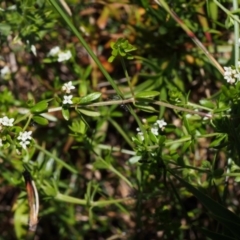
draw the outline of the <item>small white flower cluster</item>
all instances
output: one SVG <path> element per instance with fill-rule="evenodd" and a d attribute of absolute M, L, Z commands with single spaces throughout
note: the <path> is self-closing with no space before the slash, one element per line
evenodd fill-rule
<path fill-rule="evenodd" d="M 69 51 L 71 50 L 63 51 L 58 47 L 60 46 L 55 46 L 57 47 L 52 48 L 48 54 L 48 56 L 57 57 L 58 57 L 57 61 L 60 62 L 66 61 L 70 59 L 72 56 L 71 52 Z"/>
<path fill-rule="evenodd" d="M 66 94 L 70 94 L 72 89 L 75 89 L 75 86 L 73 86 L 71 81 L 67 83 L 65 83 L 62 87 L 62 91 L 66 93 Z M 72 101 L 72 97 L 74 96 L 70 95 L 65 95 L 64 94 L 63 99 L 64 97 L 63 104 L 71 104 L 73 103 Z"/>
<path fill-rule="evenodd" d="M 163 131 L 165 127 L 167 124 L 164 120 L 157 120 L 153 125 L 151 129 L 151 132 L 155 135 L 157 136 L 158 134 L 158 130 L 161 129 Z"/>
<path fill-rule="evenodd" d="M 4 126 L 9 126 L 9 127 L 13 126 L 14 118 L 9 118 L 6 116 L 2 117 L 4 118 L 0 118 L 0 124 Z"/>
<path fill-rule="evenodd" d="M 67 93 L 68 94 L 72 93 L 71 92 L 71 90 L 75 89 L 75 86 L 73 86 L 71 81 L 69 81 L 69 82 L 64 84 L 62 87 L 62 91 Z"/>
<path fill-rule="evenodd" d="M 152 125 L 151 129 L 150 129 L 153 134 L 157 136 L 158 134 L 159 136 L 159 130 L 160 128 L 162 132 L 167 124 L 162 118 L 162 120 L 158 120 Z M 144 140 L 144 136 L 143 131 L 142 133 L 138 127 L 137 129 L 138 133 L 137 134 L 142 141 Z"/>
<path fill-rule="evenodd" d="M 17 140 L 21 141 L 20 142 L 20 146 L 21 145 L 23 149 L 26 149 L 27 145 L 31 144 L 30 143 L 29 139 L 30 140 L 33 138 L 31 137 L 32 131 L 26 131 L 24 132 L 20 132 L 18 138 L 17 136 Z M 14 118 L 9 118 L 6 116 L 2 117 L 4 118 L 0 118 L 0 125 L 2 126 L 11 127 L 13 126 Z M 0 147 L 4 146 L 3 145 L 3 141 L 4 140 L 0 139 Z"/>
<path fill-rule="evenodd" d="M 238 61 L 238 69 L 237 69 L 234 67 L 224 67 L 225 72 L 224 73 L 224 78 L 228 83 L 233 84 L 240 80 L 240 71 L 239 73 L 240 67 L 240 61 Z"/>
<path fill-rule="evenodd" d="M 26 131 L 24 132 L 20 132 L 18 137 L 16 138 L 20 141 L 20 145 L 21 145 L 23 149 L 26 149 L 27 145 L 31 144 L 30 143 L 29 139 L 30 140 L 33 138 L 31 137 L 32 131 Z"/>

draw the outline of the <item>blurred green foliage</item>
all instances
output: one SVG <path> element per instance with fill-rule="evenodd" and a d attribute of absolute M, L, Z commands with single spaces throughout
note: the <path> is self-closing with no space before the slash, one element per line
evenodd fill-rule
<path fill-rule="evenodd" d="M 232 34 L 238 35 L 237 18 L 238 9 L 231 10 L 233 2 L 229 1 L 164 1 L 154 2 L 143 0 L 110 2 L 69 0 L 60 2 L 53 0 L 1 1 L 0 6 L 0 38 L 1 42 L 0 63 L 0 138 L 1 202 L 0 221 L 1 239 L 71 239 L 238 239 L 239 233 L 239 176 L 240 168 L 239 99 L 240 85 L 238 81 L 232 85 L 226 81 L 226 70 L 222 77 L 221 65 L 231 67 L 235 74 L 240 73 L 234 56 L 238 56 L 238 51 L 234 45 Z M 29 207 L 25 184 L 22 174 L 25 170 L 29 171 L 38 191 L 40 204 L 37 229 L 35 233 L 28 232 Z M 203 54 L 204 47 L 209 51 L 209 56 Z M 220 66 L 212 65 L 212 57 Z M 177 18 L 183 25 L 175 23 Z M 201 44 L 195 45 L 198 40 Z"/>

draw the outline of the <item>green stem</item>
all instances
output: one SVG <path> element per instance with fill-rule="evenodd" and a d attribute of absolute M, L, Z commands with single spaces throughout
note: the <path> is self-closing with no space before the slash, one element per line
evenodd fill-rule
<path fill-rule="evenodd" d="M 123 130 L 119 125 L 117 122 L 110 118 L 108 119 L 109 121 L 116 129 L 122 136 L 125 140 L 131 147 L 132 149 L 133 147 L 133 143 L 129 137 L 128 133 L 127 135 L 125 130 L 124 132 Z"/>
<path fill-rule="evenodd" d="M 196 114 L 201 116 L 209 118 L 214 118 L 212 117 L 217 116 L 209 113 L 207 113 L 196 111 L 182 107 L 176 106 L 172 104 L 160 101 L 154 101 L 150 103 L 157 105 L 162 106 L 176 110 L 177 110 L 190 113 L 192 114 Z M 119 104 L 133 103 L 135 99 L 131 98 L 129 99 L 121 100 L 117 100 L 101 102 L 84 105 L 84 107 L 91 107 L 104 106 L 117 104 L 121 105 Z M 192 103 L 188 103 L 189 106 L 191 106 L 204 109 L 207 110 L 212 110 Z M 51 108 L 47 111 L 50 112 L 61 111 L 62 109 L 62 107 L 58 107 L 56 108 Z M 138 118 L 135 113 L 129 105 L 128 104 L 129 112 L 131 109 L 131 114 L 135 116 L 135 119 Z M 140 120 L 137 121 L 137 122 L 141 124 Z M 81 107 L 81 105 L 77 106 L 80 107 Z M 76 106 L 72 106 L 72 108 L 74 107 Z M 137 100 L 136 101 L 137 103 Z"/>
<path fill-rule="evenodd" d="M 172 109 L 181 111 L 186 112 L 193 114 L 195 114 L 205 117 L 209 118 L 213 118 L 213 115 L 212 114 L 200 112 L 196 111 L 181 107 L 177 106 L 167 103 L 160 101 L 154 101 L 153 104 L 154 104 L 167 107 Z"/>
<path fill-rule="evenodd" d="M 240 173 L 225 173 L 227 174 L 223 174 L 223 176 L 234 177 L 240 177 Z"/>
<path fill-rule="evenodd" d="M 131 198 L 126 198 L 116 199 L 106 200 L 92 201 L 88 202 L 84 199 L 81 199 L 69 196 L 59 193 L 57 193 L 57 195 L 55 197 L 56 200 L 69 203 L 82 205 L 87 206 L 85 205 L 90 205 L 91 207 L 104 206 L 112 204 L 114 204 L 127 201 L 128 200 L 133 199 Z"/>
<path fill-rule="evenodd" d="M 64 161 L 53 154 L 49 152 L 45 149 L 36 143 L 35 144 L 35 148 L 39 150 L 48 156 L 54 159 L 57 163 L 61 165 L 67 169 L 71 172 L 74 173 L 78 173 L 76 169 L 64 162 Z"/>
<path fill-rule="evenodd" d="M 222 9 L 225 13 L 231 17 L 231 18 L 239 23 L 240 23 L 240 22 L 239 18 L 235 15 L 231 13 L 232 12 L 227 9 L 220 3 L 216 0 L 212 0 L 217 4 L 215 5 L 219 5 L 217 6 Z"/>
<path fill-rule="evenodd" d="M 23 129 L 23 132 L 26 130 L 31 121 L 32 117 L 31 113 L 30 115 L 29 113 L 27 121 Z"/>
<path fill-rule="evenodd" d="M 130 155 L 134 155 L 137 153 L 134 151 L 129 150 L 125 149 L 122 149 L 118 147 L 114 147 L 101 144 L 97 144 L 99 145 L 96 145 L 96 149 L 97 148 L 105 150 L 110 150 L 112 151 L 119 152 Z"/>
<path fill-rule="evenodd" d="M 238 68 L 239 54 L 239 22 L 235 20 L 234 23 L 234 42 L 235 48 L 234 46 L 235 57 L 234 55 L 235 59 L 235 67 Z M 236 11 L 238 10 L 238 2 L 237 0 L 233 0 L 233 10 Z M 238 19 L 240 18 L 236 15 L 235 17 Z"/>
<path fill-rule="evenodd" d="M 121 56 L 120 60 L 121 58 L 121 62 L 124 72 L 125 76 L 128 82 L 128 84 L 130 88 L 130 90 L 132 94 L 133 100 L 134 98 L 134 93 L 131 82 L 130 81 L 130 80 L 127 70 L 125 63 L 123 58 Z"/>
<path fill-rule="evenodd" d="M 124 181 L 132 188 L 133 188 L 133 186 L 131 182 L 124 176 L 111 165 L 109 168 L 109 170 L 116 174 L 118 176 Z"/>
<path fill-rule="evenodd" d="M 173 140 L 167 141 L 165 142 L 165 146 L 170 146 L 177 143 L 184 143 L 189 141 L 193 139 L 197 139 L 210 137 L 214 137 L 219 135 L 219 133 L 210 133 L 212 134 L 208 134 L 199 136 L 186 136 L 182 138 L 177 140 Z M 148 149 L 149 151 L 153 149 L 159 148 L 159 145 L 152 145 L 154 146 L 149 146 Z"/>
<path fill-rule="evenodd" d="M 194 103 L 188 102 L 187 105 L 192 107 L 196 109 L 202 109 L 210 112 L 213 110 L 211 108 L 205 107 Z"/>
<path fill-rule="evenodd" d="M 28 119 L 30 115 L 31 117 L 31 114 L 29 110 L 27 108 L 25 113 L 25 109 L 24 108 L 24 113 L 22 112 L 22 108 L 20 112 L 19 110 L 20 114 L 25 114 L 23 116 L 17 119 L 14 123 L 15 124 L 16 124 L 26 119 L 27 117 Z"/>

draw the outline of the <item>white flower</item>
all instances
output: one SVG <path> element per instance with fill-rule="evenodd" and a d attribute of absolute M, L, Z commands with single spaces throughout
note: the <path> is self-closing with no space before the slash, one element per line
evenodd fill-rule
<path fill-rule="evenodd" d="M 238 72 L 237 71 L 234 75 L 234 79 L 235 77 L 237 81 L 238 80 L 240 79 L 240 73 Z"/>
<path fill-rule="evenodd" d="M 62 62 L 70 59 L 72 56 L 71 52 L 68 50 L 65 52 L 60 52 L 58 55 L 58 62 Z"/>
<path fill-rule="evenodd" d="M 3 78 L 7 75 L 11 73 L 9 72 L 11 72 L 9 67 L 8 66 L 4 66 L 0 71 L 1 77 Z"/>
<path fill-rule="evenodd" d="M 15 4 L 10 6 L 6 9 L 11 10 L 17 10 L 17 5 Z"/>
<path fill-rule="evenodd" d="M 73 86 L 71 81 L 67 82 L 69 83 L 65 83 L 62 87 L 62 90 L 67 93 L 69 94 L 73 88 L 74 89 L 76 88 Z"/>
<path fill-rule="evenodd" d="M 4 118 L 0 118 L 0 124 L 2 124 L 4 126 L 13 126 L 14 118 L 9 118 L 6 116 L 2 117 Z"/>
<path fill-rule="evenodd" d="M 224 77 L 224 79 L 226 79 L 228 83 L 232 84 L 236 82 L 234 81 L 237 80 L 230 76 L 228 77 Z"/>
<path fill-rule="evenodd" d="M 231 84 L 232 84 L 239 80 L 240 79 L 240 75 L 239 71 L 230 67 L 224 67 L 225 72 L 224 73 L 224 80 L 225 78 L 227 82 Z M 239 63 L 238 61 L 238 65 L 239 67 Z"/>
<path fill-rule="evenodd" d="M 20 143 L 19 144 L 23 147 L 21 148 L 26 149 L 27 145 L 31 144 L 30 143 L 30 141 L 20 141 Z"/>
<path fill-rule="evenodd" d="M 23 141 L 25 141 L 29 139 L 30 140 L 33 138 L 31 136 L 32 132 L 33 131 L 27 131 L 23 132 L 20 132 L 18 138 L 16 139 Z"/>
<path fill-rule="evenodd" d="M 33 138 L 31 137 L 32 131 L 26 131 L 24 132 L 20 132 L 18 137 L 17 138 L 20 142 L 19 144 L 21 145 L 23 149 L 26 149 L 27 145 L 31 144 L 30 143 L 29 139 L 30 140 Z"/>
<path fill-rule="evenodd" d="M 55 46 L 57 47 L 52 48 L 48 54 L 48 56 L 55 56 L 59 54 L 60 50 L 59 46 Z"/>
<path fill-rule="evenodd" d="M 232 68 L 230 67 L 223 67 L 225 71 L 224 74 L 224 76 L 231 76 L 232 72 Z"/>
<path fill-rule="evenodd" d="M 64 96 L 63 104 L 72 104 L 73 102 L 72 101 L 72 97 L 74 96 L 70 95 L 64 95 L 63 98 Z"/>
<path fill-rule="evenodd" d="M 163 119 L 161 120 L 157 120 L 155 124 L 157 124 L 159 128 L 163 131 L 164 129 L 167 124 Z"/>
<path fill-rule="evenodd" d="M 60 62 L 66 61 L 70 59 L 72 56 L 71 52 L 69 51 L 71 50 L 63 51 L 58 47 L 60 46 L 55 46 L 57 47 L 52 48 L 48 54 L 48 56 L 57 57 L 58 57 L 57 61 Z"/>

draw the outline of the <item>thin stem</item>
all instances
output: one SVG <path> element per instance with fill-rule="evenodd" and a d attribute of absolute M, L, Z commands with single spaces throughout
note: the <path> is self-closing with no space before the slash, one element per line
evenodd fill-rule
<path fill-rule="evenodd" d="M 154 101 L 153 104 L 154 104 L 170 108 L 172 109 L 181 111 L 186 112 L 193 114 L 195 114 L 205 117 L 209 118 L 213 118 L 214 115 L 208 113 L 200 112 L 196 111 L 181 107 L 177 106 L 167 103 L 160 101 Z"/>
<path fill-rule="evenodd" d="M 133 199 L 129 197 L 125 198 L 117 199 L 106 200 L 92 201 L 89 202 L 84 199 L 81 199 L 73 197 L 59 193 L 57 193 L 57 195 L 55 197 L 56 200 L 69 203 L 77 204 L 87 206 L 85 205 L 90 205 L 91 207 L 102 206 L 108 205 L 110 204 L 114 204 L 127 201 Z"/>
<path fill-rule="evenodd" d="M 238 68 L 239 54 L 239 23 L 236 19 L 234 22 L 234 41 L 235 49 L 234 47 L 235 55 L 235 67 Z M 233 10 L 236 11 L 238 10 L 238 2 L 237 0 L 233 0 Z M 240 18 L 236 15 L 235 17 L 238 19 Z"/>
<path fill-rule="evenodd" d="M 159 101 L 153 101 L 152 104 L 158 105 L 181 111 L 199 115 L 205 117 L 209 118 L 213 118 L 214 116 L 213 114 L 196 111 L 189 109 L 173 105 L 165 102 Z M 120 104 L 133 103 L 135 99 L 131 98 L 130 99 L 120 100 L 107 101 L 103 102 L 94 103 L 86 105 L 82 105 L 82 106 L 87 107 L 91 107 L 104 106 L 117 104 L 120 105 Z M 59 107 L 55 108 L 51 108 L 47 111 L 49 112 L 53 112 L 60 111 L 62 110 L 62 107 Z M 191 105 L 196 107 L 197 106 L 197 108 L 201 108 L 199 105 L 189 104 L 191 107 Z M 134 115 L 136 115 L 134 111 L 133 112 L 133 113 L 131 112 Z M 81 105 L 77 106 L 80 107 L 81 107 Z M 76 106 L 72 106 L 72 108 L 74 107 Z M 204 107 L 202 107 L 203 108 L 204 110 Z M 130 108 L 130 106 L 128 107 Z M 128 110 L 130 111 L 130 109 Z"/>
<path fill-rule="evenodd" d="M 219 135 L 219 133 L 213 133 L 209 134 L 197 136 L 191 137 L 193 136 L 186 136 L 180 139 L 176 140 L 170 140 L 165 142 L 164 145 L 166 146 L 170 146 L 177 143 L 182 143 L 187 142 L 194 139 L 195 140 L 202 138 L 214 137 Z M 149 146 L 148 149 L 149 151 L 153 149 L 159 148 L 159 145 L 152 145 L 154 146 Z"/>
<path fill-rule="evenodd" d="M 213 109 L 203 106 L 193 103 L 189 102 L 188 101 L 187 105 L 193 107 L 197 109 L 201 109 L 211 112 L 212 110 Z"/>
<path fill-rule="evenodd" d="M 32 119 L 32 115 L 30 114 L 29 113 L 27 123 L 25 125 L 23 129 L 23 133 L 24 132 L 30 123 L 31 119 Z"/>
<path fill-rule="evenodd" d="M 99 148 L 105 150 L 112 150 L 110 151 L 118 152 L 130 155 L 134 155 L 137 153 L 134 151 L 129 150 L 125 149 L 122 149 L 118 147 L 109 146 L 107 145 L 100 144 L 96 145 L 96 148 Z"/>
<path fill-rule="evenodd" d="M 29 110 L 30 109 L 24 109 L 24 111 L 21 107 L 20 111 L 17 111 L 21 114 L 25 114 L 23 116 L 17 119 L 14 123 L 15 124 L 16 124 L 26 119 L 27 117 L 28 119 L 31 114 Z"/>
<path fill-rule="evenodd" d="M 133 186 L 131 182 L 123 175 L 112 166 L 110 166 L 109 169 L 111 171 L 114 173 L 120 178 L 124 181 L 132 188 L 133 188 Z"/>
<path fill-rule="evenodd" d="M 109 121 L 122 136 L 129 145 L 133 148 L 133 143 L 129 137 L 129 136 L 130 135 L 126 134 L 126 130 L 125 132 L 118 123 L 111 118 L 108 119 Z"/>
<path fill-rule="evenodd" d="M 128 84 L 130 88 L 131 94 L 132 92 L 132 97 L 134 97 L 134 93 L 131 82 L 130 81 L 130 80 L 127 70 L 125 63 L 123 58 L 121 56 L 120 60 L 121 58 L 121 64 L 122 64 L 125 76 L 128 82 Z"/>
<path fill-rule="evenodd" d="M 228 15 L 233 19 L 239 23 L 240 23 L 240 22 L 239 18 L 235 15 L 231 13 L 232 12 L 227 9 L 220 3 L 216 0 L 213 0 L 216 4 L 220 8 Z"/>
<path fill-rule="evenodd" d="M 77 170 L 66 163 L 64 162 L 66 161 L 64 161 L 48 151 L 36 143 L 35 144 L 35 148 L 39 150 L 48 156 L 54 159 L 57 163 L 61 165 L 67 169 L 71 172 L 74 173 L 78 173 Z"/>
<path fill-rule="evenodd" d="M 240 173 L 239 172 L 237 173 L 229 173 L 223 174 L 223 176 L 234 177 L 240 177 Z"/>

